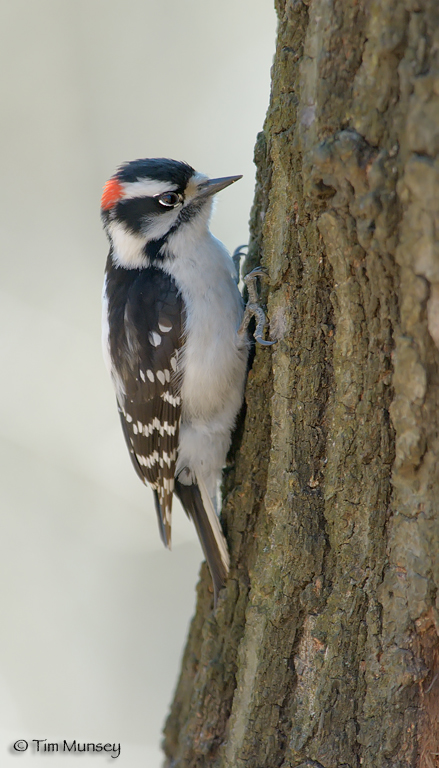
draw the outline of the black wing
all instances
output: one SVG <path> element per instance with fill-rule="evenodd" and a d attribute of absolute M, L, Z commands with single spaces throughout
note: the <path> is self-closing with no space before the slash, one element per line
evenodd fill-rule
<path fill-rule="evenodd" d="M 171 546 L 171 515 L 181 410 L 180 386 L 177 369 L 179 352 L 183 342 L 184 310 L 182 298 L 173 279 L 161 270 L 153 268 L 138 270 L 122 270 L 114 268 L 107 273 L 107 286 L 109 325 L 110 331 L 109 346 L 118 396 L 119 409 L 125 437 L 136 472 L 143 481 L 147 481 L 153 489 L 161 536 L 166 546 Z"/>

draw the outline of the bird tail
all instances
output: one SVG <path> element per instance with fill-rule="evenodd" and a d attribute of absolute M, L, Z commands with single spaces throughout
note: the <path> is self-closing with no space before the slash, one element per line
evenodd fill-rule
<path fill-rule="evenodd" d="M 165 524 L 164 517 L 157 490 L 153 489 L 154 501 L 157 517 L 159 530 L 161 539 L 164 545 L 167 549 L 171 549 L 171 545 L 170 526 L 168 526 L 168 531 Z"/>
<path fill-rule="evenodd" d="M 185 485 L 176 478 L 174 491 L 188 515 L 194 522 L 201 545 L 211 573 L 214 591 L 214 603 L 216 607 L 219 591 L 225 583 L 229 569 L 229 555 L 226 541 L 224 537 L 219 519 L 215 511 L 213 504 L 203 480 L 197 477 L 198 484 Z"/>

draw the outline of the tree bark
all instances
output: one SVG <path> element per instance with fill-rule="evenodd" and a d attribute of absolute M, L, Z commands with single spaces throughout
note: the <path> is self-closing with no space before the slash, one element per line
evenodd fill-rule
<path fill-rule="evenodd" d="M 258 347 L 248 379 L 245 415 L 237 434 L 225 483 L 223 518 L 231 553 L 231 575 L 214 613 L 209 575 L 204 565 L 180 679 L 164 733 L 167 765 L 174 768 L 385 768 L 431 767 L 439 765 L 439 663 L 437 586 L 439 582 L 439 242 L 439 6 L 436 0 L 277 0 L 279 27 L 270 108 L 256 146 L 257 180 L 248 268 L 260 262 L 269 269 L 268 310 L 272 337 L 279 340 L 271 350 Z"/>

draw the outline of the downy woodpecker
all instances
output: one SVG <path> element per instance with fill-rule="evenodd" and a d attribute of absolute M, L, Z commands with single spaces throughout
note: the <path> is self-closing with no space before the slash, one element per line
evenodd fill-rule
<path fill-rule="evenodd" d="M 233 262 L 222 243 L 212 236 L 208 227 L 213 195 L 238 180 L 241 175 L 209 180 L 185 163 L 166 159 L 142 159 L 123 164 L 104 187 L 101 204 L 102 221 L 110 243 L 103 294 L 103 338 L 104 354 L 115 388 L 122 427 L 133 465 L 140 479 L 152 487 L 162 541 L 170 549 L 172 497 L 174 492 L 195 525 L 213 580 L 215 601 L 228 573 L 229 559 L 227 546 L 216 511 L 218 485 L 236 418 L 242 403 L 249 347 L 247 328 L 249 317 L 254 313 L 261 322 L 261 310 L 253 304 L 243 314 L 243 303 L 237 284 Z"/>

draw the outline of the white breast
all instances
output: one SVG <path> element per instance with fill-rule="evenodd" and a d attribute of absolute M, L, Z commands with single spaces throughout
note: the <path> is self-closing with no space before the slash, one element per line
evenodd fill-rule
<path fill-rule="evenodd" d="M 241 405 L 245 380 L 248 351 L 247 341 L 237 334 L 243 312 L 242 298 L 233 277 L 234 265 L 224 246 L 205 228 L 199 234 L 193 226 L 178 231 L 169 244 L 175 257 L 166 261 L 164 267 L 174 278 L 181 292 L 186 308 L 186 339 L 182 357 L 182 416 L 176 474 L 185 469 L 193 479 L 202 480 L 212 498 L 216 495 L 217 484 L 226 456 L 237 413 Z"/>
<path fill-rule="evenodd" d="M 246 367 L 247 347 L 237 335 L 243 312 L 242 298 L 233 277 L 234 265 L 224 246 L 205 229 L 202 237 L 194 237 L 194 226 L 181 229 L 168 244 L 176 256 L 167 262 L 165 268 L 174 278 L 184 300 L 186 311 L 186 341 L 182 357 L 183 378 L 182 382 L 183 420 L 213 418 L 233 401 L 240 397 Z M 235 395 L 236 388 L 240 392 Z"/>

